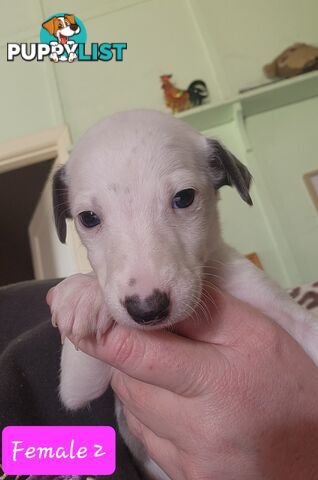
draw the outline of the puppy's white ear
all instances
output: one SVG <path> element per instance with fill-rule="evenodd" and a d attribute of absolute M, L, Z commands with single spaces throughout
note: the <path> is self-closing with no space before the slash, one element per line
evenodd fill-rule
<path fill-rule="evenodd" d="M 53 195 L 53 206 L 55 222 L 56 227 L 59 239 L 64 244 L 66 240 L 66 218 L 71 218 L 68 200 L 68 192 L 67 185 L 65 179 L 65 167 L 61 167 L 54 175 L 53 180 L 52 197 Z"/>
<path fill-rule="evenodd" d="M 207 139 L 208 145 L 208 160 L 211 171 L 212 181 L 215 189 L 218 189 L 225 185 L 234 186 L 237 190 L 244 201 L 250 205 L 253 205 L 249 192 L 252 176 L 247 168 L 230 152 L 219 142 L 214 139 Z"/>

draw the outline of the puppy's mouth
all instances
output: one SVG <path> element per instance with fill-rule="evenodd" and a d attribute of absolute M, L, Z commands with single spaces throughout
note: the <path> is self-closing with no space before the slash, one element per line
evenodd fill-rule
<path fill-rule="evenodd" d="M 154 316 L 150 314 L 149 317 L 145 316 L 144 316 L 140 319 L 133 319 L 138 325 L 145 328 L 157 326 L 159 329 L 161 324 L 163 329 L 163 325 L 167 322 L 165 322 L 169 314 L 169 311 L 167 310 L 160 313 L 154 317 Z"/>
<path fill-rule="evenodd" d="M 64 45 L 65 44 L 67 43 L 68 39 L 68 37 L 62 34 L 60 34 L 60 43 Z"/>
<path fill-rule="evenodd" d="M 164 328 L 167 323 L 169 316 L 169 309 L 160 312 L 156 314 L 154 312 L 150 312 L 141 316 L 137 315 L 129 315 L 133 323 L 134 328 L 148 329 L 152 329 L 156 328 L 157 329 Z"/>

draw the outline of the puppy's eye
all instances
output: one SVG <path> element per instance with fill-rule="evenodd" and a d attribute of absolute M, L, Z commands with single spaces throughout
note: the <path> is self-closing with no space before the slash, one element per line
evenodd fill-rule
<path fill-rule="evenodd" d="M 60 24 L 58 24 L 58 28 L 61 28 L 59 29 L 63 28 L 63 26 L 60 22 Z"/>
<path fill-rule="evenodd" d="M 85 212 L 81 212 L 79 215 L 80 220 L 83 226 L 87 228 L 92 228 L 100 224 L 101 222 L 98 216 L 92 211 L 84 211 Z"/>
<path fill-rule="evenodd" d="M 180 209 L 181 208 L 186 208 L 190 206 L 193 202 L 195 197 L 195 190 L 191 188 L 180 191 L 178 192 L 177 192 L 172 201 L 172 207 Z"/>

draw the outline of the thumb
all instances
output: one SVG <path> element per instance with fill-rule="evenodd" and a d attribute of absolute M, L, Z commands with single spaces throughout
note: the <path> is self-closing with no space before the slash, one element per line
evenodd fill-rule
<path fill-rule="evenodd" d="M 216 378 L 221 377 L 224 364 L 222 352 L 217 348 L 212 348 L 204 343 L 199 343 L 167 331 L 155 331 L 133 330 L 116 325 L 104 335 L 98 344 L 93 338 L 85 338 L 79 342 L 79 348 L 86 353 L 106 362 L 127 375 L 143 382 L 148 383 L 181 395 L 191 395 L 195 393 L 205 372 L 207 378 L 213 370 Z"/>

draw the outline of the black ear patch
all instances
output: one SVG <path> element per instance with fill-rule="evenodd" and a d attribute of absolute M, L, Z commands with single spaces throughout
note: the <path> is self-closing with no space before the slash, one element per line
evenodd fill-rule
<path fill-rule="evenodd" d="M 64 244 L 66 240 L 66 232 L 67 228 L 66 223 L 66 218 L 71 218 L 68 199 L 68 191 L 67 186 L 65 180 L 65 167 L 61 167 L 54 175 L 53 180 L 52 192 L 53 200 L 53 207 L 55 223 L 59 239 Z"/>
<path fill-rule="evenodd" d="M 207 139 L 209 147 L 209 164 L 212 171 L 212 179 L 215 189 L 218 189 L 225 185 L 234 186 L 237 190 L 244 201 L 250 205 L 253 205 L 249 192 L 252 176 L 247 168 L 231 153 L 219 142 L 213 139 Z"/>

